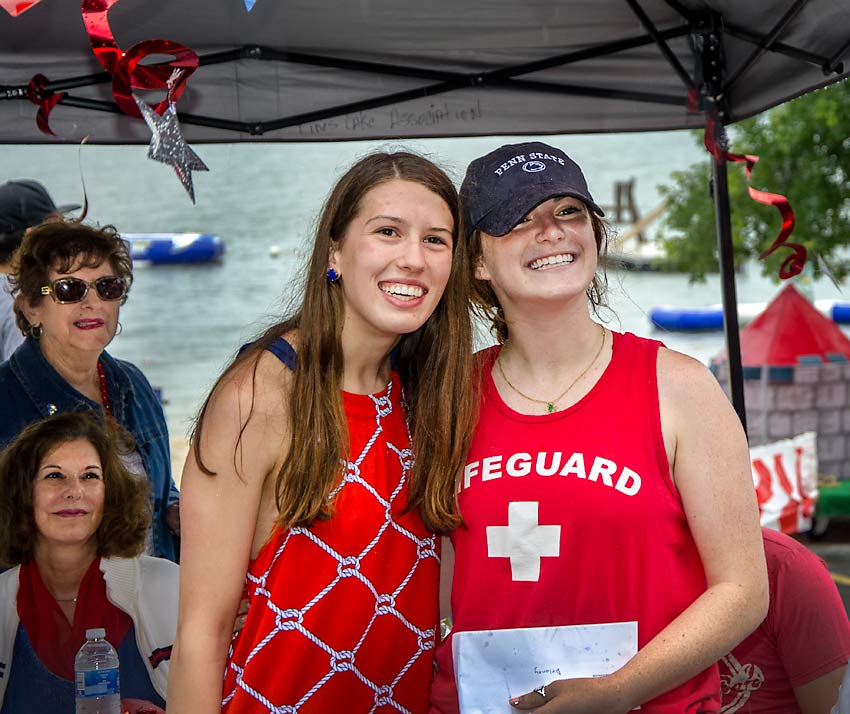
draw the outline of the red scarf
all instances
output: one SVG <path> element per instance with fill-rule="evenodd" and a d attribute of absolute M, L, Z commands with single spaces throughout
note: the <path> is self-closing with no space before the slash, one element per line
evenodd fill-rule
<path fill-rule="evenodd" d="M 86 639 L 86 629 L 102 627 L 106 630 L 106 638 L 116 649 L 133 624 L 129 616 L 107 600 L 105 581 L 99 567 L 101 562 L 99 556 L 93 562 L 83 577 L 78 590 L 73 624 L 69 622 L 59 604 L 44 584 L 35 560 L 21 566 L 20 571 L 17 604 L 18 615 L 38 658 L 44 666 L 54 674 L 66 680 L 74 681 L 74 660 L 77 652 Z"/>

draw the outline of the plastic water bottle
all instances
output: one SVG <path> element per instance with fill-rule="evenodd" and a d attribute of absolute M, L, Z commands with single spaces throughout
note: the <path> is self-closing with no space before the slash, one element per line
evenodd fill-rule
<path fill-rule="evenodd" d="M 100 628 L 86 630 L 87 641 L 79 650 L 75 659 L 76 703 L 76 714 L 120 714 L 119 661 L 117 652 L 105 638 L 105 630 Z"/>

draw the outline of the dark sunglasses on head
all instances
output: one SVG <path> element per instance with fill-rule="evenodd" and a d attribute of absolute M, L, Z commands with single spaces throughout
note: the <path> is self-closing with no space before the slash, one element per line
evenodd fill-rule
<path fill-rule="evenodd" d="M 122 278 L 114 276 L 104 276 L 90 282 L 74 277 L 67 277 L 50 281 L 48 285 L 41 287 L 41 294 L 46 295 L 50 294 L 55 302 L 62 304 L 76 303 L 84 300 L 90 287 L 94 286 L 97 294 L 101 300 L 108 301 L 118 300 L 124 297 L 126 293 L 126 286 Z"/>

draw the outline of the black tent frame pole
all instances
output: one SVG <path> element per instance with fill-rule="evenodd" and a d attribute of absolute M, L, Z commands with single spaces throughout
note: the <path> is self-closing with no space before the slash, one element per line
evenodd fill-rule
<path fill-rule="evenodd" d="M 713 131 L 717 150 L 712 153 L 712 193 L 714 201 L 716 235 L 720 271 L 725 334 L 727 350 L 727 366 L 731 401 L 746 433 L 747 427 L 735 276 L 734 249 L 731 224 L 731 212 L 728 185 L 727 163 L 725 156 L 728 144 L 724 123 L 728 115 L 727 98 L 723 90 L 724 71 L 725 67 L 721 28 L 723 20 L 717 15 L 710 15 L 705 18 L 701 29 L 694 37 L 694 49 L 699 63 L 704 83 L 703 108 L 706 114 L 706 131 Z"/>
<path fill-rule="evenodd" d="M 712 158 L 712 181 L 716 231 L 722 288 L 722 300 L 724 319 L 724 327 L 727 349 L 728 376 L 732 403 L 746 433 L 747 427 L 742 362 L 741 355 L 735 273 L 727 167 L 726 159 L 720 155 Z M 725 148 L 725 135 L 717 144 Z M 718 134 L 726 132 L 721 125 L 717 125 Z"/>

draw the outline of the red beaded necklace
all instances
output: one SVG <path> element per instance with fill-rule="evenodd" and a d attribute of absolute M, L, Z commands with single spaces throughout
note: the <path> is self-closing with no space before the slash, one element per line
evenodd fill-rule
<path fill-rule="evenodd" d="M 98 359 L 97 368 L 99 378 L 102 404 L 106 413 L 111 416 L 112 414 L 112 410 L 108 396 L 106 375 L 101 361 Z"/>

